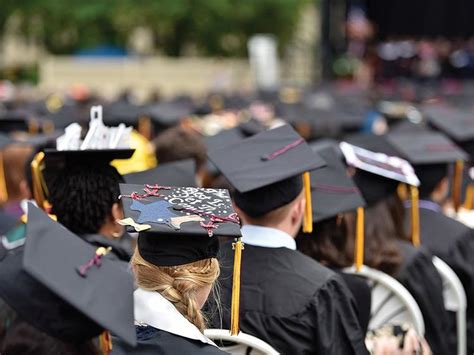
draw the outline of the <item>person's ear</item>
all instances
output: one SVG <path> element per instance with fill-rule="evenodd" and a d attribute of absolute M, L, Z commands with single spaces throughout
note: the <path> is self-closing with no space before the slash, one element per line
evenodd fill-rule
<path fill-rule="evenodd" d="M 449 193 L 449 179 L 446 177 L 444 177 L 438 184 L 435 190 L 435 194 L 441 199 L 445 199 L 448 197 Z"/>
<path fill-rule="evenodd" d="M 300 195 L 300 196 L 295 203 L 291 211 L 291 221 L 292 225 L 300 225 L 302 221 L 304 215 L 306 203 L 306 200 L 303 195 Z"/>
<path fill-rule="evenodd" d="M 111 215 L 114 221 L 123 219 L 124 217 L 123 211 L 119 203 L 114 203 L 113 206 L 112 204 Z"/>

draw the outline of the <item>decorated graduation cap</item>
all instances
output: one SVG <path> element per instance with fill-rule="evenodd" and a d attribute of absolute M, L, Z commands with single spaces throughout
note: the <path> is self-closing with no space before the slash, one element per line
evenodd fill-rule
<path fill-rule="evenodd" d="M 110 331 L 132 346 L 136 345 L 133 311 L 133 277 L 120 262 L 107 258 L 107 249 L 103 248 L 96 249 L 48 217 L 43 211 L 30 204 L 28 210 L 28 219 L 25 246 L 8 250 L 5 243 L 0 243 L 4 253 L 0 253 L 0 297 L 15 310 L 18 315 L 33 326 L 53 337 L 70 342 L 80 342 L 99 336 L 102 332 L 101 340 L 107 340 L 104 330 Z"/>
<path fill-rule="evenodd" d="M 209 158 L 236 189 L 234 200 L 237 206 L 251 217 L 259 217 L 291 202 L 300 194 L 304 186 L 306 201 L 306 207 L 303 228 L 305 232 L 312 232 L 312 218 L 310 180 L 309 172 L 325 165 L 324 160 L 319 155 L 314 153 L 302 137 L 297 134 L 288 124 L 261 133 L 233 144 L 229 144 L 218 149 L 209 151 Z"/>
<path fill-rule="evenodd" d="M 32 162 L 33 194 L 37 204 L 43 208 L 48 208 L 48 204 L 46 198 L 48 191 L 44 177 L 44 173 L 45 169 L 49 171 L 61 169 L 68 166 L 70 164 L 83 166 L 86 168 L 90 168 L 97 164 L 108 165 L 112 161 L 118 159 L 128 159 L 134 154 L 134 149 L 129 149 L 131 128 L 122 124 L 117 127 L 108 127 L 103 124 L 101 106 L 95 106 L 91 108 L 91 119 L 88 132 L 82 141 L 81 136 L 82 129 L 78 124 L 74 123 L 67 127 L 64 134 L 56 139 L 56 149 L 46 149 L 38 153 L 34 158 Z"/>
<path fill-rule="evenodd" d="M 462 173 L 464 161 L 468 159 L 468 155 L 446 136 L 437 132 L 424 131 L 426 132 L 408 133 L 394 133 L 388 135 L 388 141 L 396 148 L 400 155 L 406 159 L 415 167 L 416 173 L 421 182 L 420 189 L 421 196 L 429 195 L 439 182 L 448 175 L 447 166 L 453 163 L 455 164 L 455 169 L 453 187 L 453 201 L 456 211 L 460 205 L 460 192 L 462 181 Z"/>
<path fill-rule="evenodd" d="M 131 184 L 141 184 L 143 185 L 148 183 L 157 184 L 165 186 L 185 186 L 196 187 L 196 164 L 194 159 L 185 159 L 183 160 L 161 164 L 154 168 L 140 172 L 128 174 L 124 175 L 125 182 Z"/>
<path fill-rule="evenodd" d="M 173 187 L 154 184 L 137 185 L 121 184 L 120 187 L 122 204 L 125 218 L 118 223 L 127 226 L 130 231 L 139 232 L 138 243 L 138 249 L 142 258 L 157 266 L 174 266 L 186 264 L 205 259 L 217 257 L 219 246 L 218 237 L 235 237 L 234 284 L 232 307 L 231 333 L 238 334 L 238 318 L 240 279 L 240 268 L 242 247 L 239 218 L 233 209 L 231 199 L 228 191 L 223 189 L 212 189 L 189 187 Z"/>
<path fill-rule="evenodd" d="M 413 244 L 417 246 L 420 244 L 418 202 L 418 188 L 420 182 L 409 162 L 396 156 L 390 156 L 383 153 L 370 151 L 350 144 L 346 142 L 341 142 L 340 147 L 345 157 L 347 164 L 358 169 L 353 177 L 354 181 L 360 189 L 365 200 L 369 206 L 374 204 L 391 195 L 397 193 L 400 183 L 410 186 L 412 206 L 411 213 L 411 231 Z"/>

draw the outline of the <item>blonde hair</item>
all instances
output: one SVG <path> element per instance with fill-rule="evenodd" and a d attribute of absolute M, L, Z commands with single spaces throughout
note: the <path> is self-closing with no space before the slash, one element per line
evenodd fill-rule
<path fill-rule="evenodd" d="M 175 266 L 157 266 L 150 263 L 142 258 L 137 247 L 131 260 L 132 267 L 135 275 L 137 286 L 145 290 L 158 292 L 175 306 L 179 312 L 198 328 L 202 332 L 206 327 L 206 319 L 199 306 L 196 299 L 197 291 L 203 287 L 208 286 L 213 286 L 219 275 L 220 271 L 219 263 L 216 258 L 205 259 L 183 265 Z"/>

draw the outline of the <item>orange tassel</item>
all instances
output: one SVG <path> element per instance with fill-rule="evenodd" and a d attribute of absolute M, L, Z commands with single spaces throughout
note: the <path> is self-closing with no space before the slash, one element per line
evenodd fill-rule
<path fill-rule="evenodd" d="M 303 232 L 306 233 L 312 233 L 313 229 L 312 207 L 311 190 L 310 173 L 306 171 L 303 175 L 303 181 L 304 193 L 306 201 L 304 217 L 303 224 Z"/>
<path fill-rule="evenodd" d="M 3 153 L 1 152 L 0 152 L 0 204 L 6 203 L 8 200 L 8 192 L 6 182 L 5 174 L 3 157 Z"/>
<path fill-rule="evenodd" d="M 355 254 L 354 259 L 355 257 L 355 263 L 356 271 L 360 271 L 364 261 L 364 208 L 362 207 L 357 208 L 356 232 Z"/>
<path fill-rule="evenodd" d="M 411 230 L 412 244 L 417 248 L 420 244 L 420 233 L 419 210 L 419 194 L 417 186 L 410 186 L 411 208 Z"/>
<path fill-rule="evenodd" d="M 104 331 L 99 337 L 100 347 L 104 355 L 108 355 L 111 353 L 112 349 L 112 341 L 110 333 L 108 331 Z"/>
<path fill-rule="evenodd" d="M 32 172 L 33 192 L 33 196 L 38 206 L 48 212 L 48 208 L 50 208 L 49 204 L 46 199 L 47 188 L 43 176 L 42 171 L 42 165 L 45 156 L 44 152 L 38 152 L 33 159 L 31 165 Z"/>
<path fill-rule="evenodd" d="M 231 335 L 239 335 L 239 319 L 240 297 L 240 290 L 241 268 L 241 262 L 242 256 L 243 244 L 239 238 L 233 245 L 234 253 L 233 281 L 232 288 L 231 313 L 231 327 L 230 331 Z"/>
<path fill-rule="evenodd" d="M 464 162 L 460 160 L 456 161 L 454 174 L 453 181 L 452 189 L 453 206 L 456 212 L 458 212 L 459 208 L 461 205 L 461 196 L 462 180 L 462 176 L 463 172 Z"/>
<path fill-rule="evenodd" d="M 474 184 L 471 183 L 467 186 L 465 199 L 463 207 L 468 210 L 472 210 L 474 206 L 473 207 L 474 201 Z"/>

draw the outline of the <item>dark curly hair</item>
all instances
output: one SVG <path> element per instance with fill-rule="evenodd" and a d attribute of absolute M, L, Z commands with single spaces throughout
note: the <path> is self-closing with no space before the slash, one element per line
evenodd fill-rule
<path fill-rule="evenodd" d="M 118 197 L 120 193 L 119 186 L 123 179 L 116 169 L 110 165 L 91 162 L 87 165 L 83 164 L 67 164 L 57 172 L 53 178 L 47 183 L 49 190 L 49 201 L 52 205 L 52 213 L 57 216 L 59 222 L 76 234 L 90 234 L 97 233 L 110 214 L 113 204 L 118 202 Z"/>

